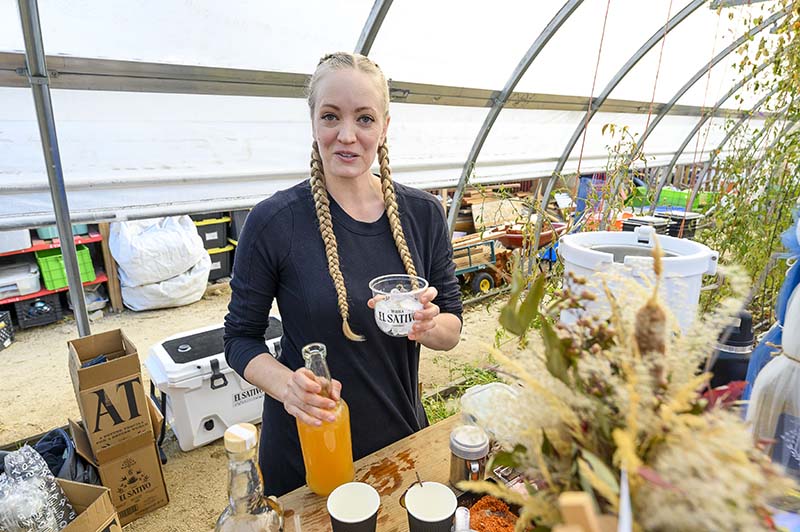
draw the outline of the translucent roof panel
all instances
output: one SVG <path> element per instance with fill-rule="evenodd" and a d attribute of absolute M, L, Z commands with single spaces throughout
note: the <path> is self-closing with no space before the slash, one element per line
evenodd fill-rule
<path fill-rule="evenodd" d="M 602 35 L 603 39 L 599 62 L 595 93 L 599 93 L 624 63 L 665 21 L 670 0 L 615 0 L 609 4 L 605 2 L 584 2 L 566 22 L 531 66 L 517 87 L 517 91 L 586 96 L 590 95 Z M 645 92 L 640 91 L 635 95 L 628 95 L 628 99 L 645 100 Z M 604 36 L 602 31 L 608 5 L 610 6 Z"/>
<path fill-rule="evenodd" d="M 667 102 L 694 75 L 718 54 L 754 25 L 744 20 L 749 16 L 765 13 L 766 7 L 774 8 L 774 2 L 767 4 L 723 9 L 720 14 L 704 5 L 668 33 L 662 49 L 661 41 L 633 68 L 612 93 L 613 98 L 650 100 L 655 93 L 655 102 Z M 729 68 L 737 57 L 734 51 L 713 70 L 718 71 L 708 84 L 705 78 L 697 83 L 679 103 L 686 105 L 702 105 L 716 101 L 739 77 Z M 706 83 L 710 87 L 725 87 L 720 89 L 706 91 Z M 673 14 L 678 10 L 673 6 Z M 660 23 L 666 22 L 665 16 Z"/>
<path fill-rule="evenodd" d="M 44 45 L 47 53 L 100 58 L 121 59 L 152 62 L 295 72 L 310 72 L 321 55 L 330 51 L 354 49 L 373 2 L 369 0 L 349 0 L 341 2 L 318 0 L 267 2 L 260 0 L 241 0 L 232 4 L 213 0 L 193 0 L 189 2 L 167 2 L 152 0 L 126 3 L 123 10 L 118 3 L 101 0 L 72 0 L 68 2 L 49 1 L 39 3 Z M 0 2 L 0 16 L 11 3 L 13 12 L 15 1 Z M 0 44 L 6 45 L 5 38 L 0 36 Z"/>
<path fill-rule="evenodd" d="M 397 80 L 501 90 L 519 62 L 541 31 L 563 5 L 563 0 L 538 0 L 531 2 L 500 0 L 490 4 L 455 0 L 406 0 L 393 3 L 375 41 L 370 55 L 379 63 L 389 77 Z"/>
<path fill-rule="evenodd" d="M 17 2 L 7 0 L 0 3 L 0 50 L 13 51 L 24 51 L 24 43 Z"/>
<path fill-rule="evenodd" d="M 307 106 L 304 100 L 294 99 L 198 95 L 52 90 L 52 97 L 65 180 L 70 186 L 87 186 L 101 183 L 144 180 L 182 180 L 192 176 L 219 180 L 260 175 L 267 179 L 300 179 L 307 175 L 312 137 Z M 401 180 L 413 178 L 421 187 L 426 177 L 416 176 L 416 172 L 434 168 L 447 170 L 435 175 L 437 180 L 457 180 L 475 136 L 486 113 L 485 109 L 402 104 L 391 104 L 392 121 L 389 131 L 392 165 Z M 0 89 L 0 131 L 0 161 L 0 185 L 10 181 L 27 186 L 43 186 L 47 183 L 31 93 L 26 89 Z"/>
<path fill-rule="evenodd" d="M 567 111 L 539 111 L 506 109 L 502 112 L 477 162 L 476 172 L 481 178 L 497 177 L 496 167 L 503 165 L 507 168 L 507 175 L 522 179 L 527 175 L 542 176 L 551 174 L 567 140 L 582 117 L 582 113 Z M 613 124 L 620 128 L 628 125 L 631 135 L 640 136 L 647 124 L 647 116 L 621 113 L 598 113 L 589 125 L 581 157 L 581 138 L 564 170 L 565 174 L 576 171 L 580 165 L 581 172 L 603 170 L 606 166 L 611 148 L 621 137 L 613 137 L 609 131 L 602 133 L 603 125 Z M 699 117 L 679 116 L 666 116 L 647 140 L 644 147 L 649 166 L 656 166 L 668 163 L 674 152 L 698 122 Z M 715 124 L 710 130 L 708 137 L 698 152 L 704 160 L 723 137 L 725 132 Z M 694 145 L 689 145 L 682 159 L 691 158 Z"/>

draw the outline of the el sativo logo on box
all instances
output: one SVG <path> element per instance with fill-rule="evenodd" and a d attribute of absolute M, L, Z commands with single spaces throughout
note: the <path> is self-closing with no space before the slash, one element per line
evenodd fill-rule
<path fill-rule="evenodd" d="M 120 484 L 117 488 L 118 497 L 120 501 L 124 501 L 129 498 L 147 491 L 151 486 L 150 477 L 137 467 L 136 461 L 132 458 L 128 458 L 122 462 L 121 467 L 126 470 L 120 478 Z"/>
<path fill-rule="evenodd" d="M 240 392 L 233 394 L 232 399 L 233 403 L 233 407 L 237 407 L 247 403 L 251 402 L 260 398 L 263 396 L 263 391 L 256 387 L 251 387 Z"/>
<path fill-rule="evenodd" d="M 112 419 L 114 427 L 126 421 L 134 419 L 141 416 L 136 403 L 136 395 L 133 387 L 134 383 L 142 384 L 138 376 L 134 378 L 117 384 L 117 391 L 123 387 L 126 396 L 129 416 L 126 420 L 121 416 L 119 410 L 108 397 L 104 388 L 92 392 L 98 397 L 94 433 L 100 432 L 100 421 L 103 416 L 108 416 Z"/>

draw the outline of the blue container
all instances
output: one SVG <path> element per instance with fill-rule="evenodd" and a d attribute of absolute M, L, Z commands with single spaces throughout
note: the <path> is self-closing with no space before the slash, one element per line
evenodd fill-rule
<path fill-rule="evenodd" d="M 36 230 L 38 237 L 44 240 L 58 238 L 58 233 L 57 226 L 54 225 L 37 229 Z M 72 231 L 73 235 L 84 235 L 89 233 L 88 224 L 72 224 Z"/>

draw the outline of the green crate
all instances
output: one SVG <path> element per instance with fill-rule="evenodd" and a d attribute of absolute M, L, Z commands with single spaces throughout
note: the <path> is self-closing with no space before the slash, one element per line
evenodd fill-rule
<path fill-rule="evenodd" d="M 661 192 L 657 206 L 671 206 L 685 208 L 691 191 L 685 190 L 674 190 L 664 188 Z M 647 189 L 643 186 L 638 186 L 633 192 L 626 202 L 629 205 L 635 207 L 647 207 L 651 205 L 652 201 L 647 195 Z M 694 201 L 690 210 L 693 211 L 703 210 L 715 201 L 717 193 L 712 192 L 699 192 Z"/>
<path fill-rule="evenodd" d="M 60 248 L 38 251 L 35 253 L 38 265 L 43 277 L 45 287 L 49 290 L 56 290 L 68 286 L 67 276 L 62 253 Z M 76 248 L 81 281 L 85 283 L 96 280 L 96 276 L 89 249 L 84 245 L 78 245 Z"/>

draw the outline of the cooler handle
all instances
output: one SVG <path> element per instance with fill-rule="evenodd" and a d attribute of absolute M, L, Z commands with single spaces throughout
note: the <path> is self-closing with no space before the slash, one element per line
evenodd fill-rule
<path fill-rule="evenodd" d="M 225 375 L 220 372 L 219 361 L 215 358 L 210 361 L 210 365 L 212 372 L 210 380 L 210 389 L 215 390 L 224 387 L 228 385 L 228 381 Z M 221 381 L 221 384 L 217 384 L 217 381 Z"/>

